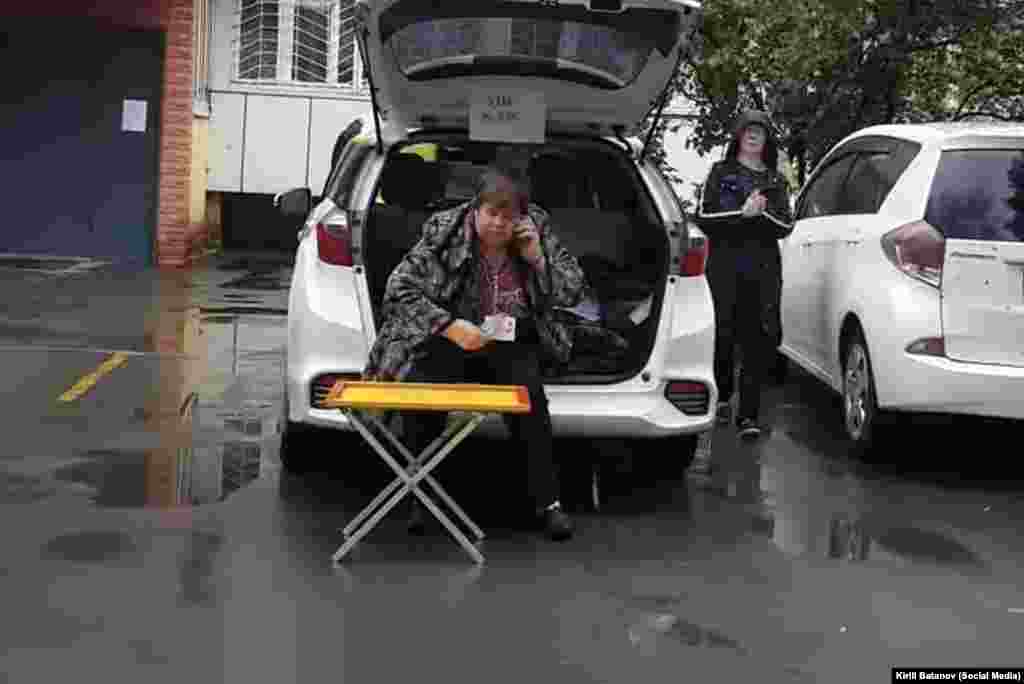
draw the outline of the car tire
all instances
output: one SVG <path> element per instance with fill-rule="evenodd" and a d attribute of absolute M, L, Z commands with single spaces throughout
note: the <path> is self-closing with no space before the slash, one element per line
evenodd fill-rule
<path fill-rule="evenodd" d="M 843 348 L 841 411 L 844 432 L 859 455 L 868 455 L 877 444 L 879 430 L 884 422 L 884 415 L 878 406 L 876 387 L 869 351 L 863 334 L 858 328 L 849 337 Z"/>

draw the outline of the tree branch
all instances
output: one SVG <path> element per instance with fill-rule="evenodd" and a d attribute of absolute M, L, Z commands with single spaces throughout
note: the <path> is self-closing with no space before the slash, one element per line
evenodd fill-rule
<path fill-rule="evenodd" d="M 974 98 L 986 89 L 994 85 L 991 81 L 983 81 L 972 89 L 962 98 L 953 118 L 957 120 L 960 115 L 971 101 Z"/>
<path fill-rule="evenodd" d="M 1010 116 L 986 110 L 977 110 L 960 113 L 952 121 L 962 121 L 969 118 L 976 117 L 991 117 L 1006 122 L 1017 122 L 1024 121 L 1024 115 L 1018 116 Z"/>

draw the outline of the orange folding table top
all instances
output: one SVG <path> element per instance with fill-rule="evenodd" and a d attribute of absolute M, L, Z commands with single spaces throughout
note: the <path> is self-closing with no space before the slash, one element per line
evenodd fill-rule
<path fill-rule="evenodd" d="M 498 413 L 528 413 L 531 409 L 527 387 L 515 385 L 451 384 L 359 381 L 339 380 L 331 389 L 323 404 L 324 408 L 354 409 L 448 411 L 468 411 Z"/>

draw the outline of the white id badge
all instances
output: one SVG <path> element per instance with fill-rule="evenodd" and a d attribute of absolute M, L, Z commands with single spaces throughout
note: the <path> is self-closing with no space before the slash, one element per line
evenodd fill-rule
<path fill-rule="evenodd" d="M 482 326 L 482 330 L 485 335 L 499 341 L 515 341 L 516 318 L 502 314 L 486 316 Z"/>

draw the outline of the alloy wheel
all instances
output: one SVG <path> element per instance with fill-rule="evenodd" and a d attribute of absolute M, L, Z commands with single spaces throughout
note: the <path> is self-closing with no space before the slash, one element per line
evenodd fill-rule
<path fill-rule="evenodd" d="M 866 351 L 861 341 L 857 340 L 852 342 L 849 348 L 844 369 L 843 396 L 845 425 L 848 435 L 855 441 L 863 441 L 870 429 L 874 411 L 872 392 L 870 368 Z"/>

